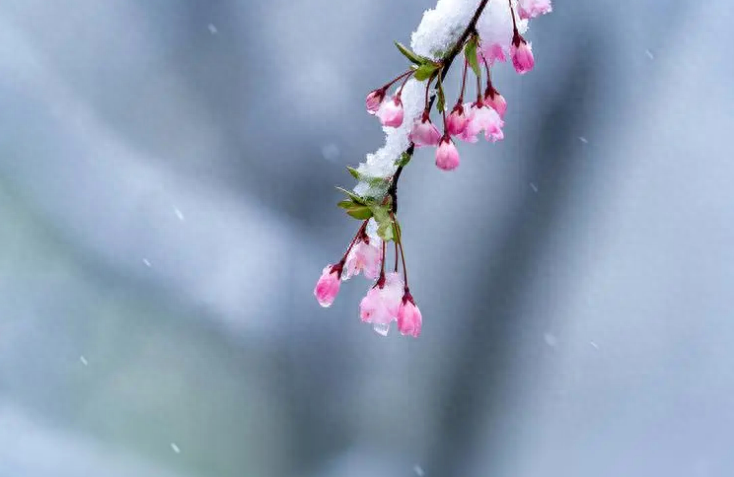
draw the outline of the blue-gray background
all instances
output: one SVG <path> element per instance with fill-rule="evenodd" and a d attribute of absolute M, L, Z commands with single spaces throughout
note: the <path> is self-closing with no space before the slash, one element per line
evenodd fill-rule
<path fill-rule="evenodd" d="M 504 143 L 461 146 L 462 166 L 452 174 L 437 171 L 428 152 L 419 153 L 401 181 L 401 213 L 413 290 L 425 318 L 422 338 L 380 337 L 358 321 L 357 305 L 368 284 L 361 278 L 346 284 L 332 309 L 319 309 L 311 293 L 322 266 L 338 257 L 357 226 L 333 206 L 339 198 L 332 186 L 352 184 L 345 168 L 382 144 L 381 128 L 363 110 L 363 95 L 405 67 L 391 40 L 406 41 L 431 1 L 357 0 L 182 1 L 116 0 L 3 0 L 0 4 L 0 477 L 155 476 L 294 476 L 692 477 L 734 475 L 734 296 L 734 216 L 732 8 L 731 1 L 555 1 L 555 12 L 535 22 L 530 34 L 538 64 L 533 73 L 520 78 L 503 66 L 495 81 L 510 103 Z"/>

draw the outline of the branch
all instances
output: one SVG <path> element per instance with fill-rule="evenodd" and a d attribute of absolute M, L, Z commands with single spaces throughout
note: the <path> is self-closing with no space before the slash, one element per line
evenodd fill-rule
<path fill-rule="evenodd" d="M 476 31 L 476 24 L 483 11 L 489 2 L 489 0 L 482 0 L 469 23 L 455 44 L 438 62 L 442 65 L 440 76 L 442 81 L 445 78 L 454 60 L 462 50 L 462 48 L 470 35 Z M 389 187 L 387 193 L 392 199 L 392 211 L 397 214 L 397 186 L 403 169 L 406 165 L 400 165 L 393 176 Z M 412 157 L 416 146 L 412 142 L 404 153 Z M 431 97 L 427 109 L 428 111 L 433 107 L 436 97 L 435 92 Z"/>

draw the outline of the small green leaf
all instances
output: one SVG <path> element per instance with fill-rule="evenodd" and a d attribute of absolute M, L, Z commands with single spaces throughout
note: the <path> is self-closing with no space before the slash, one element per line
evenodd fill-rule
<path fill-rule="evenodd" d="M 481 72 L 477 56 L 478 37 L 474 34 L 467 42 L 465 46 L 464 53 L 465 57 L 476 76 L 481 78 Z"/>
<path fill-rule="evenodd" d="M 360 173 L 355 168 L 351 167 L 348 166 L 347 168 L 349 172 L 356 180 L 360 180 Z"/>
<path fill-rule="evenodd" d="M 358 195 L 352 192 L 340 187 L 336 187 L 336 189 L 347 195 L 349 197 L 355 202 L 362 205 L 365 205 L 366 203 L 364 199 Z"/>
<path fill-rule="evenodd" d="M 408 152 L 403 152 L 400 157 L 395 161 L 395 165 L 398 167 L 405 167 L 410 161 L 412 157 L 411 154 L 406 153 Z"/>
<path fill-rule="evenodd" d="M 344 200 L 337 203 L 338 208 L 339 207 L 347 210 L 359 205 L 360 204 L 357 204 L 351 200 Z"/>
<path fill-rule="evenodd" d="M 372 211 L 369 206 L 362 205 L 358 205 L 348 210 L 347 209 L 347 214 L 356 219 L 361 220 L 366 220 L 372 217 Z"/>
<path fill-rule="evenodd" d="M 414 78 L 418 81 L 423 81 L 429 78 L 434 74 L 438 67 L 438 66 L 432 63 L 425 63 L 416 69 L 414 74 Z"/>
<path fill-rule="evenodd" d="M 399 42 L 395 42 L 396 47 L 398 48 L 401 53 L 413 63 L 418 64 L 416 65 L 421 65 L 429 61 L 431 61 L 426 58 L 416 54 L 406 47 Z"/>

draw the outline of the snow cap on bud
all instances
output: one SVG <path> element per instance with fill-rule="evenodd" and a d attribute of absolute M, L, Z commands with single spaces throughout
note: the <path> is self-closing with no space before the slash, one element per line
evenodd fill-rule
<path fill-rule="evenodd" d="M 416 305 L 410 292 L 406 289 L 399 308 L 397 318 L 397 323 L 399 331 L 404 335 L 410 335 L 417 338 L 421 333 L 422 321 L 422 316 L 420 310 Z"/>
<path fill-rule="evenodd" d="M 334 265 L 329 265 L 324 268 L 321 276 L 318 281 L 314 291 L 317 300 L 321 306 L 327 308 L 333 303 L 339 291 L 340 285 L 340 277 L 343 266 L 342 262 Z"/>
<path fill-rule="evenodd" d="M 380 278 L 373 288 L 370 289 L 367 294 L 362 300 L 360 304 L 360 317 L 362 321 L 376 325 L 389 325 L 392 321 L 397 319 L 399 309 L 401 304 L 401 300 L 404 284 L 402 279 L 398 273 L 392 272 Z"/>
<path fill-rule="evenodd" d="M 372 91 L 366 98 L 366 108 L 368 113 L 373 115 L 377 113 L 385 97 L 386 91 L 383 87 Z"/>
<path fill-rule="evenodd" d="M 436 165 L 441 169 L 447 171 L 453 170 L 459 166 L 460 160 L 458 151 L 448 133 L 445 133 L 440 142 L 436 152 Z"/>
<path fill-rule="evenodd" d="M 428 112 L 424 112 L 421 118 L 417 118 L 409 135 L 409 140 L 414 143 L 417 147 L 428 146 L 434 146 L 438 144 L 441 138 L 441 134 L 434 124 L 430 120 Z"/>
<path fill-rule="evenodd" d="M 540 15 L 549 13 L 552 11 L 551 0 L 518 0 L 518 11 L 520 18 L 524 20 L 536 17 Z"/>
<path fill-rule="evenodd" d="M 487 88 L 487 90 L 484 99 L 484 103 L 496 111 L 503 120 L 507 107 L 507 103 L 505 99 L 497 90 L 491 86 Z"/>
<path fill-rule="evenodd" d="M 394 127 L 398 127 L 402 124 L 404 115 L 403 105 L 400 94 L 398 93 L 389 100 L 383 101 L 379 109 L 376 114 L 383 126 Z"/>
<path fill-rule="evenodd" d="M 464 108 L 461 102 L 457 102 L 457 103 L 452 110 L 446 121 L 447 130 L 450 135 L 459 135 L 464 132 L 470 119 L 465 113 Z"/>
<path fill-rule="evenodd" d="M 510 49 L 514 68 L 520 74 L 525 74 L 534 68 L 534 59 L 530 44 L 518 33 L 513 37 L 513 42 Z"/>

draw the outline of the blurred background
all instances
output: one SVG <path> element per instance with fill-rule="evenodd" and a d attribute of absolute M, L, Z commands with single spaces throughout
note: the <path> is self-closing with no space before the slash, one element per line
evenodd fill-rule
<path fill-rule="evenodd" d="M 312 294 L 323 265 L 337 260 L 358 226 L 333 205 L 340 199 L 333 185 L 353 186 L 346 169 L 383 144 L 381 128 L 364 112 L 363 97 L 405 67 L 391 41 L 406 42 L 432 1 L 206 0 L 3 0 L 0 4 L 0 477 L 155 476 L 292 476 L 693 477 L 734 475 L 734 297 L 733 116 L 732 7 L 731 1 L 554 0 L 555 12 L 534 22 L 529 33 L 538 66 L 521 78 L 504 64 L 494 81 L 509 102 L 504 142 L 461 146 L 462 166 L 451 175 L 437 170 L 429 151 L 420 151 L 401 180 L 401 217 L 413 291 L 425 319 L 421 338 L 380 337 L 358 319 L 357 304 L 369 285 L 361 278 L 345 283 L 333 308 L 322 310 Z"/>

